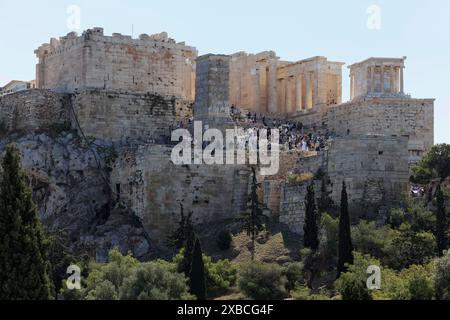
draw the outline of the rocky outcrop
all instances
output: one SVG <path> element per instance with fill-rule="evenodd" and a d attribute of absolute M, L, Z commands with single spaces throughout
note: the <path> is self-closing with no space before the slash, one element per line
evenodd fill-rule
<path fill-rule="evenodd" d="M 72 251 L 94 257 L 99 261 L 105 261 L 109 248 L 118 247 L 124 252 L 131 251 L 139 258 L 145 258 L 151 251 L 150 244 L 139 220 L 135 218 L 133 212 L 115 203 L 109 188 L 107 168 L 111 155 L 112 145 L 101 141 L 96 141 L 89 147 L 82 143 L 80 138 L 75 133 L 63 132 L 54 137 L 46 133 L 18 136 L 12 135 L 5 139 L 0 140 L 0 150 L 4 150 L 5 146 L 11 143 L 17 144 L 22 156 L 22 166 L 30 178 L 30 184 L 33 190 L 33 197 L 37 205 L 41 219 L 51 232 L 67 235 Z"/>

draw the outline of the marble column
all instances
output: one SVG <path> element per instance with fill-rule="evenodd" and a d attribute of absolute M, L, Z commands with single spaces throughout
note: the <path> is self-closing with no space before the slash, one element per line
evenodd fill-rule
<path fill-rule="evenodd" d="M 400 67 L 400 93 L 404 94 L 404 67 Z"/>
<path fill-rule="evenodd" d="M 292 77 L 288 77 L 285 82 L 286 86 L 285 88 L 286 98 L 286 109 L 285 107 L 286 113 L 292 113 Z"/>
<path fill-rule="evenodd" d="M 350 75 L 350 100 L 353 100 L 354 98 L 354 75 Z"/>
<path fill-rule="evenodd" d="M 311 76 L 310 72 L 306 72 L 305 76 L 306 80 L 306 109 L 308 110 L 312 108 L 312 91 L 311 80 Z"/>
<path fill-rule="evenodd" d="M 269 113 L 277 113 L 279 108 L 278 104 L 277 81 L 277 61 L 275 60 L 270 60 L 268 66 L 268 80 L 267 78 L 268 86 L 268 109 Z"/>
<path fill-rule="evenodd" d="M 371 66 L 370 68 L 371 72 L 369 73 L 371 73 L 370 86 L 369 92 L 374 92 L 375 90 L 375 66 Z"/>
<path fill-rule="evenodd" d="M 392 66 L 390 68 L 391 73 L 390 78 L 390 92 L 392 93 L 396 93 L 395 84 L 395 68 L 396 67 Z"/>
<path fill-rule="evenodd" d="M 296 78 L 296 103 L 295 105 L 296 111 L 302 111 L 303 106 L 302 105 L 302 76 L 300 75 L 299 74 Z"/>

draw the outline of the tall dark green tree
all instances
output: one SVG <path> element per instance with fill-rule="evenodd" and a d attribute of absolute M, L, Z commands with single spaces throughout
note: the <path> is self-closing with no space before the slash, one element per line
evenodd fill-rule
<path fill-rule="evenodd" d="M 20 165 L 20 156 L 16 147 L 8 146 L 2 162 L 2 170 L 0 184 L 0 300 L 47 300 L 52 299 L 53 286 L 50 276 L 51 270 L 47 250 L 49 242 L 38 216 L 37 210 L 32 200 L 32 193 L 27 183 L 27 178 Z"/>
<path fill-rule="evenodd" d="M 352 243 L 351 234 L 350 217 L 348 207 L 348 198 L 346 186 L 345 182 L 343 182 L 342 192 L 341 197 L 341 206 L 339 226 L 339 234 L 338 257 L 338 277 L 344 272 L 346 271 L 346 264 L 353 264 L 353 247 Z"/>
<path fill-rule="evenodd" d="M 203 260 L 203 255 L 199 239 L 196 237 L 192 258 L 192 266 L 190 274 L 190 288 L 191 294 L 195 295 L 198 300 L 206 300 L 206 287 L 205 268 Z"/>
<path fill-rule="evenodd" d="M 314 183 L 311 183 L 307 188 L 307 194 L 305 200 L 305 213 L 304 236 L 304 247 L 309 248 L 314 252 L 318 251 L 319 246 L 318 225 L 318 219 L 316 205 L 314 187 Z"/>
<path fill-rule="evenodd" d="M 257 182 L 255 167 L 252 167 L 252 178 L 251 193 L 249 197 L 248 206 L 246 212 L 243 213 L 241 218 L 244 224 L 244 229 L 247 233 L 247 236 L 251 238 L 252 243 L 251 248 L 251 260 L 254 261 L 255 257 L 255 242 L 256 238 L 265 228 L 265 223 L 266 217 L 263 213 L 263 205 L 259 202 L 257 190 L 260 186 Z"/>
<path fill-rule="evenodd" d="M 444 199 L 444 195 L 440 184 L 437 189 L 436 196 L 437 205 L 436 218 L 436 233 L 437 245 L 439 257 L 443 256 L 445 250 L 447 250 L 449 245 L 448 233 L 449 229 L 449 223 L 447 215 L 446 215 Z"/>
<path fill-rule="evenodd" d="M 190 274 L 192 266 L 192 261 L 195 242 L 196 237 L 192 221 L 192 212 L 190 212 L 186 219 L 185 226 L 184 234 L 185 232 L 184 239 L 185 237 L 184 249 L 183 270 L 181 270 L 185 273 L 186 277 L 190 278 Z"/>
<path fill-rule="evenodd" d="M 168 244 L 172 247 L 178 251 L 182 249 L 185 243 L 186 239 L 186 226 L 187 218 L 184 213 L 184 208 L 182 204 L 180 204 L 180 219 L 179 224 L 176 230 L 169 236 L 168 240 Z"/>

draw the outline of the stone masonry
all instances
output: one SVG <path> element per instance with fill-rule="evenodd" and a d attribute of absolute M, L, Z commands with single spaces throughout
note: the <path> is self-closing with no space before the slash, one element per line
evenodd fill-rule
<path fill-rule="evenodd" d="M 195 60 L 197 56 L 197 50 L 182 43 L 177 43 L 165 33 L 150 36 L 145 34 L 140 35 L 138 39 L 116 33 L 111 36 L 105 36 L 102 28 L 95 28 L 85 31 L 80 37 L 75 33 L 70 33 L 66 36 L 58 39 L 52 38 L 50 43 L 42 44 L 35 52 L 39 60 L 36 70 L 37 88 L 48 89 L 59 92 L 70 93 L 87 89 L 118 90 L 133 93 L 154 93 L 164 96 L 173 96 L 184 99 L 193 100 L 195 92 Z"/>
<path fill-rule="evenodd" d="M 408 191 L 409 167 L 422 158 L 433 144 L 433 99 L 414 99 L 404 93 L 404 58 L 372 58 L 350 66 L 351 101 L 342 104 L 342 63 L 329 61 L 326 57 L 315 57 L 295 62 L 281 61 L 272 50 L 252 56 L 242 52 L 232 55 L 206 55 L 198 58 L 196 49 L 174 41 L 164 33 L 150 36 L 142 35 L 137 39 L 117 34 L 105 36 L 101 27 L 85 31 L 81 36 L 72 33 L 43 45 L 36 51 L 39 61 L 36 71 L 38 89 L 7 95 L 0 98 L 0 121 L 2 134 L 13 140 L 22 131 L 32 132 L 49 130 L 54 126 L 77 131 L 78 135 L 70 140 L 78 148 L 82 137 L 92 138 L 106 150 L 115 149 L 117 154 L 102 171 L 95 171 L 95 180 L 109 191 L 112 199 L 103 199 L 111 204 L 124 203 L 139 220 L 148 236 L 144 241 L 141 231 L 131 230 L 131 234 L 136 234 L 136 245 L 108 238 L 108 243 L 122 242 L 124 248 L 138 248 L 139 256 L 145 256 L 150 243 L 162 246 L 178 221 L 181 203 L 187 213 L 192 211 L 195 224 L 212 227 L 223 221 L 233 221 L 245 208 L 249 187 L 250 168 L 246 165 L 192 165 L 176 166 L 169 160 L 173 145 L 166 140 L 171 130 L 178 122 L 193 117 L 211 126 L 235 126 L 229 114 L 232 105 L 242 109 L 304 124 L 305 130 L 326 131 L 334 134 L 330 149 L 319 153 L 281 152 L 279 175 L 257 178 L 263 185 L 261 197 L 270 209 L 271 218 L 278 219 L 296 233 L 302 233 L 304 216 L 303 205 L 307 181 L 296 184 L 288 179 L 293 175 L 308 174 L 313 177 L 321 168 L 327 178 L 326 186 L 334 203 L 339 203 L 342 181 L 347 183 L 351 210 L 356 218 L 382 219 L 385 211 L 399 202 L 404 192 Z M 21 143 L 23 151 L 32 140 L 34 148 L 25 156 L 30 168 L 39 148 L 35 138 L 31 137 Z M 73 186 L 77 181 L 68 179 L 66 190 L 79 190 Z M 82 155 L 93 161 L 90 150 L 84 150 Z M 48 188 L 49 200 L 59 195 Z M 98 170 L 96 163 L 90 163 L 88 167 Z M 45 138 L 46 145 L 52 144 L 51 138 Z M 61 141 L 59 149 L 64 150 L 66 144 Z M 317 182 L 315 194 L 319 194 L 320 186 Z M 71 220 L 76 214 L 75 209 L 70 212 Z M 82 180 L 83 173 L 73 170 Z M 39 157 L 45 163 L 45 151 Z M 61 159 L 52 159 L 56 164 Z"/>

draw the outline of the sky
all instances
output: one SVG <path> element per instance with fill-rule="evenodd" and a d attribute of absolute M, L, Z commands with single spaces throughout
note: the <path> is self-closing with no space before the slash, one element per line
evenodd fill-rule
<path fill-rule="evenodd" d="M 240 51 L 255 53 L 272 49 L 284 60 L 296 61 L 315 56 L 325 56 L 334 61 L 342 61 L 348 65 L 372 57 L 398 57 L 407 56 L 405 74 L 405 91 L 415 98 L 435 98 L 435 143 L 450 143 L 450 17 L 450 1 L 446 0 L 316 0 L 312 1 L 294 0 L 228 0 L 224 1 L 202 0 L 124 0 L 70 0 L 12 1 L 0 0 L 0 67 L 0 87 L 10 80 L 30 80 L 35 78 L 35 49 L 53 37 L 63 36 L 72 31 L 80 32 L 91 27 L 103 27 L 106 34 L 119 33 L 137 36 L 142 33 L 154 34 L 164 31 L 179 42 L 183 41 L 199 50 L 200 55 L 210 53 L 230 54 Z M 349 93 L 348 68 L 343 68 L 343 98 L 348 101 Z"/>

